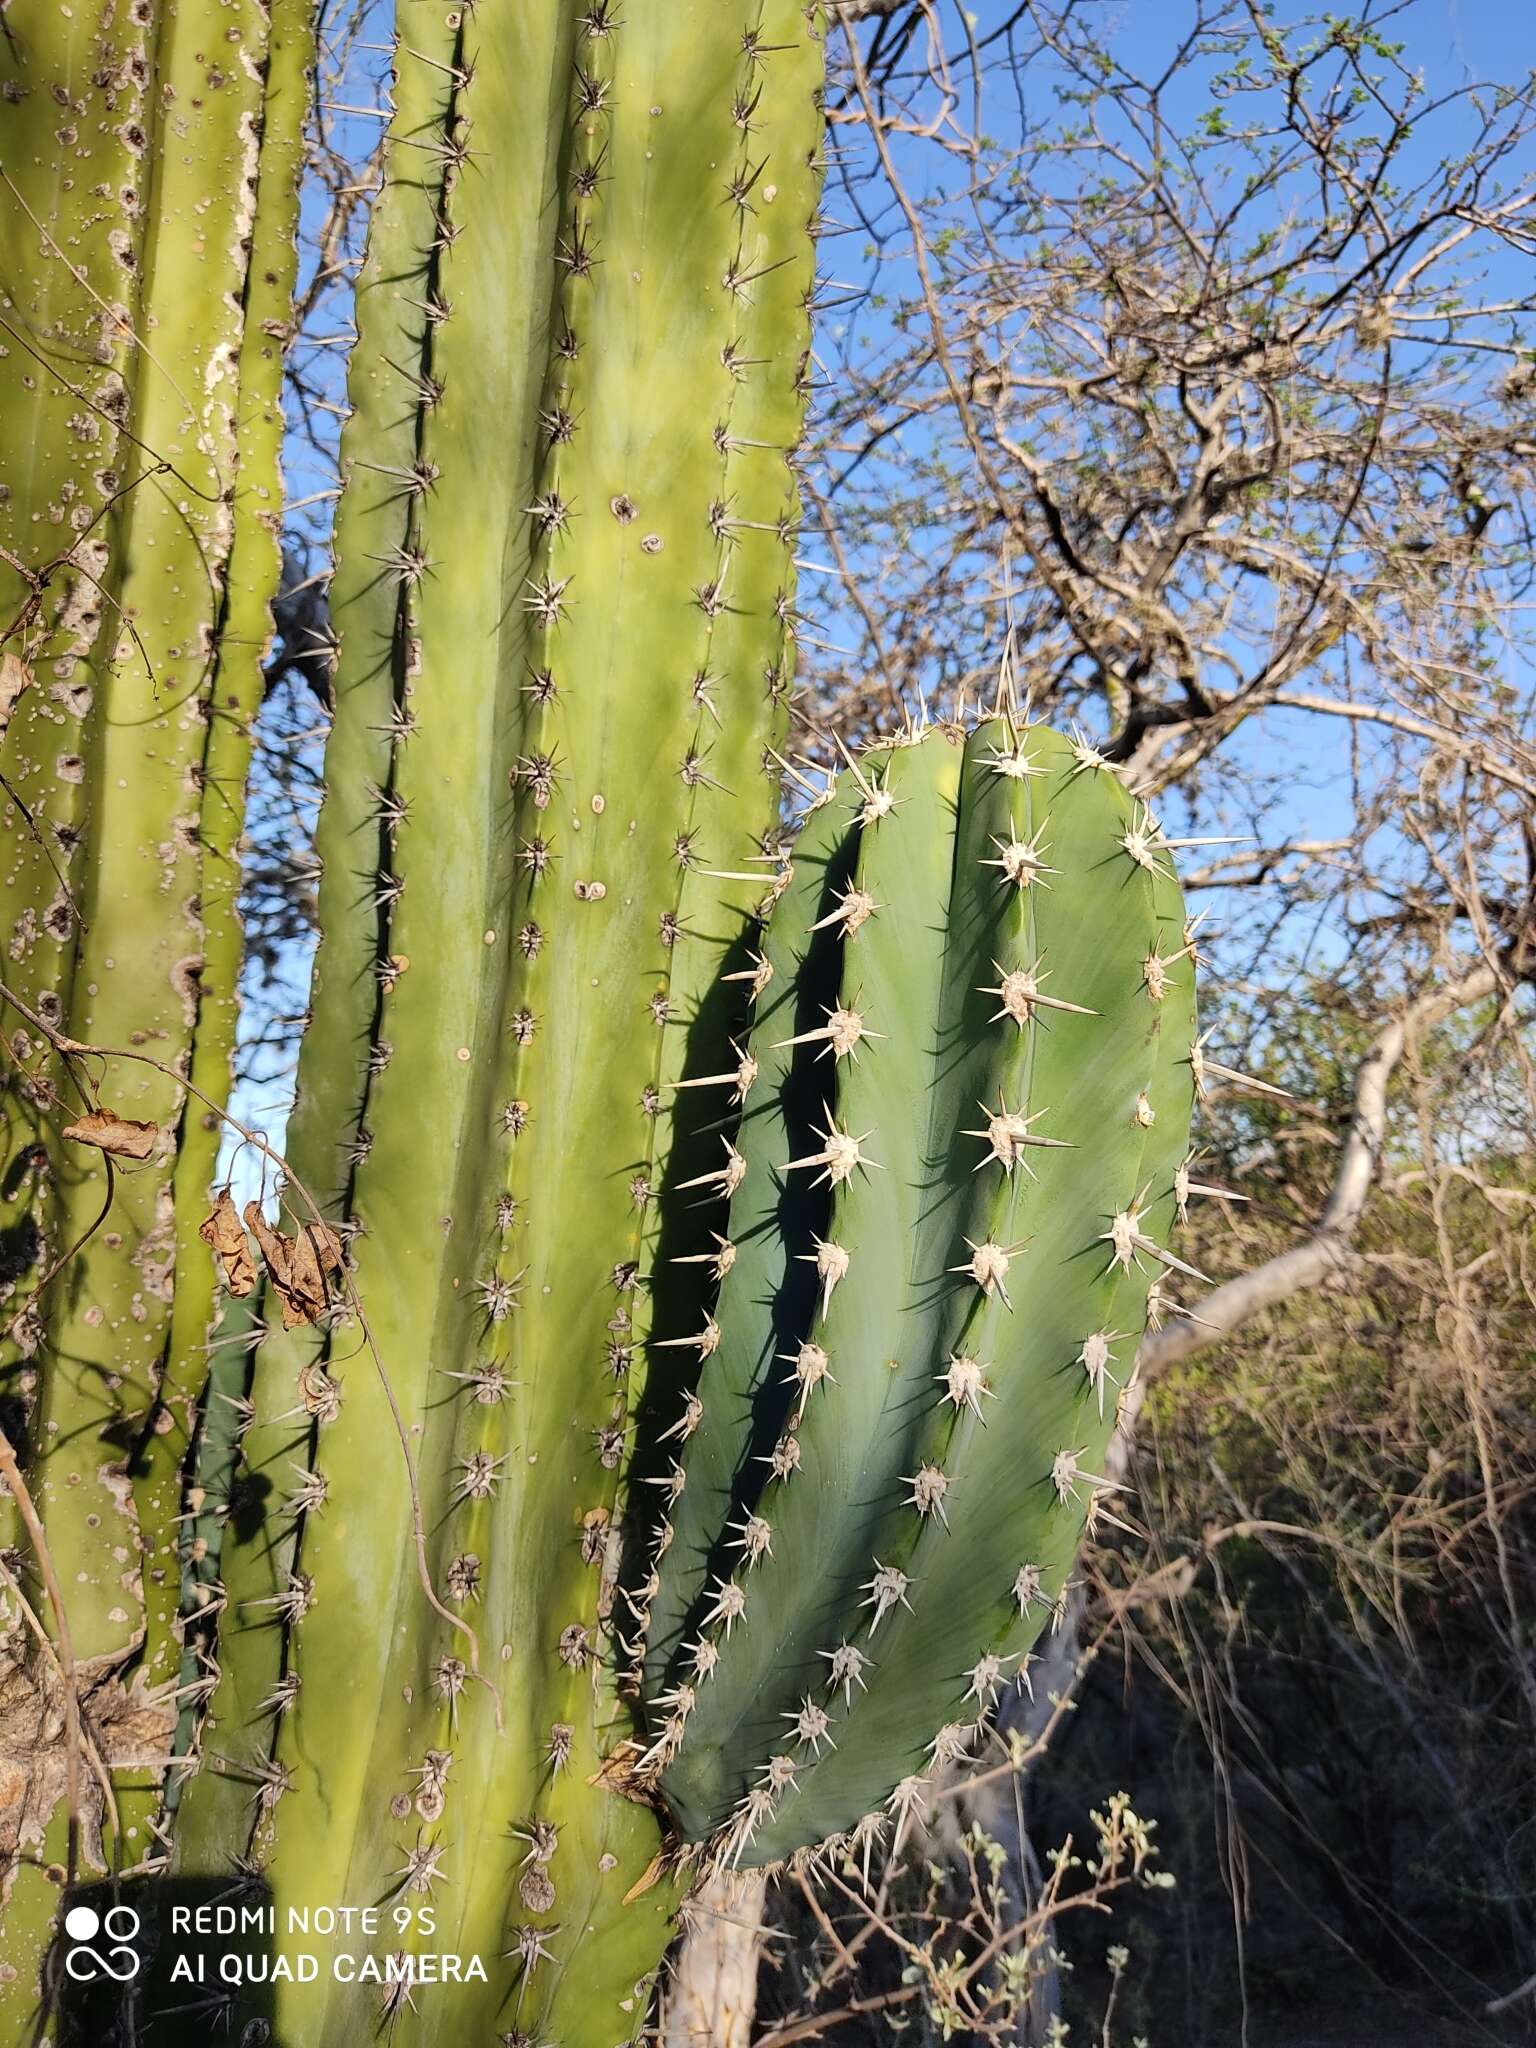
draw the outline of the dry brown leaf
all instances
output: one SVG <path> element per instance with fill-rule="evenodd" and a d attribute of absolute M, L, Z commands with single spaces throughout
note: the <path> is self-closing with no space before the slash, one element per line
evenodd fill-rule
<path fill-rule="evenodd" d="M 160 1136 L 160 1127 L 156 1124 L 123 1117 L 110 1110 L 92 1111 L 64 1128 L 63 1136 L 74 1141 L 92 1145 L 111 1155 L 140 1160 L 148 1159 Z"/>
<path fill-rule="evenodd" d="M 228 1292 L 235 1298 L 244 1298 L 252 1292 L 256 1283 L 256 1269 L 249 1242 L 229 1193 L 225 1190 L 220 1192 L 212 1210 L 199 1229 L 199 1234 L 221 1262 Z"/>
<path fill-rule="evenodd" d="M 649 1805 L 653 1803 L 649 1785 L 641 1778 L 638 1768 L 643 1758 L 643 1747 L 631 1738 L 622 1742 L 601 1760 L 598 1770 L 586 1779 L 588 1785 L 620 1796 L 634 1803 Z M 652 1880 L 648 1872 L 640 1881 L 636 1891 L 645 1889 Z"/>
<path fill-rule="evenodd" d="M 32 683 L 32 674 L 26 663 L 13 653 L 0 654 L 0 743 L 4 740 L 14 710 L 23 693 Z"/>
<path fill-rule="evenodd" d="M 327 1276 L 340 1271 L 342 1264 L 341 1242 L 336 1233 L 329 1226 L 310 1222 L 300 1227 L 292 1257 L 294 1285 L 309 1299 L 314 1299 L 322 1309 L 328 1299 Z"/>
<path fill-rule="evenodd" d="M 275 1280 L 286 1283 L 289 1274 L 292 1240 L 283 1233 L 273 1230 L 262 1214 L 258 1204 L 252 1200 L 246 1204 L 243 1214 L 245 1224 L 254 1237 L 269 1271 Z"/>
<path fill-rule="evenodd" d="M 296 1239 L 270 1227 L 254 1201 L 245 1205 L 244 1220 L 256 1239 L 274 1287 L 282 1303 L 284 1328 L 315 1322 L 328 1306 L 327 1275 L 342 1269 L 341 1239 L 328 1224 L 304 1223 Z"/>
<path fill-rule="evenodd" d="M 0 1904 L 4 1903 L 18 1870 L 25 1868 L 46 1841 L 50 1821 L 65 1800 L 69 1778 L 68 1719 L 62 1676 L 52 1659 L 18 1653 L 18 1638 L 0 1644 Z M 103 1657 L 84 1661 L 75 1668 L 82 1734 L 104 1766 L 160 1778 L 169 1765 L 177 1718 L 176 1681 L 152 1689 L 139 1670 L 125 1687 L 120 1676 L 125 1660 Z M 106 1868 L 102 1839 L 103 1800 L 97 1773 L 86 1755 L 80 1755 L 77 1777 L 81 1806 L 83 1862 L 98 1872 Z"/>

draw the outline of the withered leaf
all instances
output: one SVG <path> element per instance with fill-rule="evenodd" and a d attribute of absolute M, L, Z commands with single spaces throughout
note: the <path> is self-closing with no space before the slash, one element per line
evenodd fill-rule
<path fill-rule="evenodd" d="M 244 1298 L 252 1292 L 256 1283 L 256 1269 L 247 1238 L 228 1190 L 222 1190 L 218 1196 L 212 1210 L 199 1229 L 199 1235 L 221 1262 L 228 1292 L 235 1298 Z"/>
<path fill-rule="evenodd" d="M 88 1113 L 64 1128 L 64 1138 L 92 1145 L 111 1155 L 138 1160 L 148 1159 L 160 1136 L 158 1124 L 123 1117 L 110 1110 L 97 1110 Z"/>
<path fill-rule="evenodd" d="M 0 1643 L 0 1871 L 8 1888 L 27 1851 L 40 1851 L 52 1820 L 64 1804 L 69 1783 L 68 1719 L 62 1678 L 51 1660 L 20 1655 L 17 1638 Z M 75 1668 L 82 1735 L 107 1767 L 160 1778 L 169 1765 L 177 1715 L 176 1682 L 151 1688 L 141 1670 L 123 1684 L 124 1656 L 84 1659 Z M 81 1848 L 84 1864 L 99 1872 L 108 1867 L 102 1841 L 103 1800 L 96 1771 L 83 1762 L 76 1779 L 82 1810 Z"/>
<path fill-rule="evenodd" d="M 13 652 L 0 653 L 0 741 L 3 741 L 16 705 L 33 680 L 30 668 Z"/>
<path fill-rule="evenodd" d="M 625 1740 L 601 1760 L 598 1770 L 587 1778 L 587 1784 L 643 1805 L 652 1803 L 651 1793 L 639 1775 L 638 1766 L 643 1755 L 642 1747 L 632 1740 Z M 649 1870 L 637 1883 L 631 1896 L 637 1896 L 655 1882 L 654 1877 Z"/>
<path fill-rule="evenodd" d="M 342 1269 L 341 1239 L 329 1225 L 312 1222 L 302 1225 L 296 1238 L 270 1228 L 254 1200 L 246 1205 L 243 1218 L 257 1242 L 282 1308 L 285 1329 L 316 1321 L 328 1305 L 327 1275 Z"/>

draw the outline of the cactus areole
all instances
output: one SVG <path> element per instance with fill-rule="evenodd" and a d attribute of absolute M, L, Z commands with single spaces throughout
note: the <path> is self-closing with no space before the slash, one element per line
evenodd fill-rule
<path fill-rule="evenodd" d="M 0 2044 L 93 2037 L 70 2001 L 62 1912 L 119 1890 L 162 1936 L 139 2005 L 161 2038 L 348 2048 L 369 2037 L 608 2048 L 639 2037 L 678 1904 L 701 1867 L 890 1841 L 1029 1663 L 1104 1492 L 1103 1458 L 1177 1212 L 1196 1071 L 1193 946 L 1161 832 L 1091 748 L 1006 713 L 870 745 L 838 777 L 795 774 L 796 830 L 778 779 L 794 665 L 795 452 L 806 398 L 822 129 L 822 8 L 801 0 L 532 0 L 501 10 L 398 0 L 393 104 L 358 295 L 331 588 L 336 698 L 318 840 L 321 938 L 277 1214 L 210 1194 L 238 939 L 229 890 L 249 713 L 259 672 L 275 569 L 276 355 L 292 280 L 293 162 L 309 23 L 250 0 L 244 108 L 195 161 L 252 273 L 179 271 L 177 178 L 193 174 L 152 120 L 213 32 L 197 10 L 105 4 L 9 46 L 38 145 L 8 188 L 59 296 L 33 338 L 91 359 L 82 405 L 4 359 L 31 465 L 6 545 L 31 564 L 39 518 L 64 505 L 66 562 L 5 648 L 28 672 L 5 754 L 11 949 L 7 1098 L 13 1181 L 34 1205 L 3 1367 L 9 1508 L 0 1683 L 0 1811 Z M 152 361 L 99 312 L 116 252 L 48 138 L 110 31 L 146 128 L 88 128 L 114 190 L 129 148 L 155 165 L 136 278 L 158 335 Z M 174 1977 L 192 1899 L 250 1915 L 250 1967 Z M 106 415 L 139 486 L 98 530 L 93 420 Z M 195 474 L 179 498 L 153 463 L 172 446 Z M 134 666 L 141 653 L 186 685 L 171 701 Z M 315 1936 L 324 1913 L 352 1915 L 342 1948 Z M 68 1250 L 111 1193 L 104 1234 Z"/>

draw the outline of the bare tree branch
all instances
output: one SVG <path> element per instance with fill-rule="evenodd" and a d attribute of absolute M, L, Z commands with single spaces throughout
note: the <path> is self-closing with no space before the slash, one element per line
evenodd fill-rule
<path fill-rule="evenodd" d="M 1389 1082 L 1410 1041 L 1434 1029 L 1455 1013 L 1489 997 L 1499 985 L 1496 969 L 1486 962 L 1443 987 L 1426 992 L 1380 1030 L 1356 1073 L 1353 1118 L 1326 1206 L 1315 1230 L 1304 1240 L 1211 1291 L 1183 1316 L 1146 1335 L 1139 1350 L 1139 1375 L 1145 1380 L 1233 1334 L 1262 1310 L 1348 1271 L 1350 1246 L 1379 1170 L 1386 1129 Z"/>

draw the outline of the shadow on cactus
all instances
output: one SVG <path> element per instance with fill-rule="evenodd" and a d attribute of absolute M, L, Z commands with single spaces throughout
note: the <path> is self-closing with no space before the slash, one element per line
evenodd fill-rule
<path fill-rule="evenodd" d="M 640 1261 L 588 1312 L 655 1365 L 633 1421 L 581 1429 L 562 1353 L 510 1349 L 540 1249 L 530 1222 L 517 1298 L 474 1311 L 446 1390 L 425 1384 L 414 1464 L 429 1563 L 447 1603 L 425 1600 L 396 1516 L 396 1627 L 356 1602 L 332 1625 L 316 1532 L 348 1555 L 352 1586 L 381 1565 L 363 1537 L 397 1457 L 365 1362 L 287 1373 L 258 1359 L 270 1420 L 240 1401 L 247 1471 L 289 1469 L 286 1505 L 227 1542 L 222 1677 L 177 1828 L 181 1870 L 205 1879 L 233 1845 L 278 1907 L 335 1895 L 391 1903 L 399 1952 L 487 1958 L 487 1990 L 281 1986 L 276 2019 L 284 2038 L 341 2041 L 371 2013 L 436 1996 L 413 2022 L 425 2040 L 463 2025 L 467 1998 L 512 2014 L 511 2038 L 605 2044 L 613 2027 L 640 2023 L 675 1901 L 701 1863 L 770 1863 L 822 1846 L 863 1860 L 919 1807 L 933 1773 L 963 1760 L 1005 1685 L 1028 1682 L 1030 1657 L 1105 1489 L 1098 1473 L 1178 1208 L 1195 1082 L 1194 955 L 1166 841 L 1089 747 L 996 717 L 874 748 L 819 796 L 800 832 L 768 864 L 763 922 L 699 1008 L 673 1095 L 713 1105 L 685 1133 L 699 1171 L 664 1184 L 662 1248 L 704 1237 L 705 1251 L 664 1249 L 668 1318 L 635 1338 L 638 1303 L 663 1292 Z M 524 1445 L 535 1430 L 552 1506 L 542 1538 L 586 1588 L 558 1605 L 530 1578 Z M 358 1504 L 340 1528 L 331 1446 L 357 1431 Z M 495 1573 L 503 1571 L 538 1633 L 488 1626 Z M 268 1691 L 248 1717 L 230 1713 L 248 1661 L 265 1662 Z M 752 1017 L 733 1039 L 724 1020 L 733 988 Z M 241 1596 L 252 1558 L 280 1590 Z M 330 1316 L 333 1346 L 357 1320 L 344 1306 Z"/>

